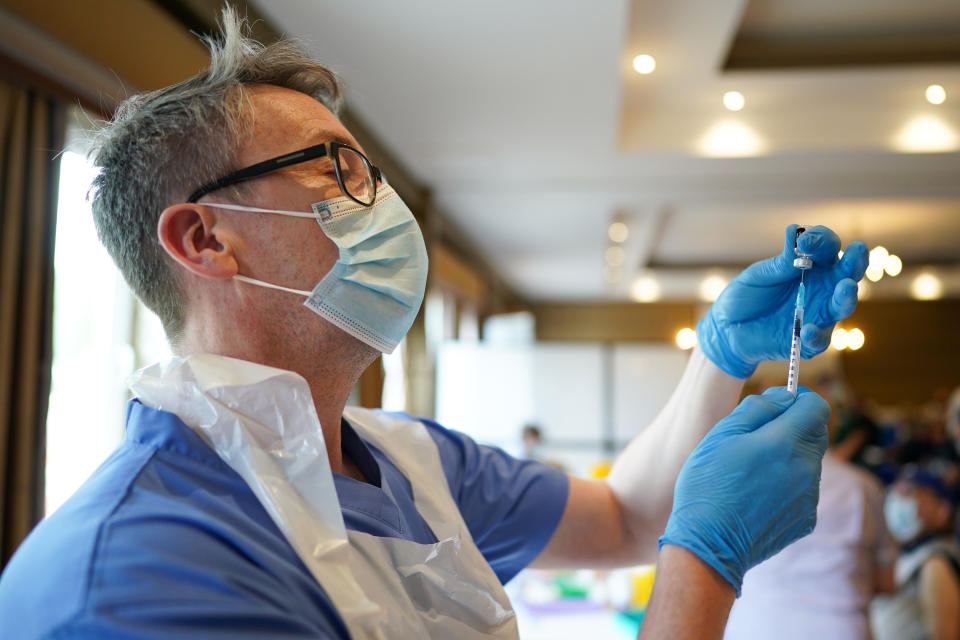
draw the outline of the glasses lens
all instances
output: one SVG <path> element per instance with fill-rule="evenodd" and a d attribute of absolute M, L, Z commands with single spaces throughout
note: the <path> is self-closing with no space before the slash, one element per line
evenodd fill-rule
<path fill-rule="evenodd" d="M 371 166 L 364 156 L 347 147 L 339 147 L 338 152 L 338 157 L 344 189 L 352 197 L 365 205 L 373 204 L 376 186 Z"/>

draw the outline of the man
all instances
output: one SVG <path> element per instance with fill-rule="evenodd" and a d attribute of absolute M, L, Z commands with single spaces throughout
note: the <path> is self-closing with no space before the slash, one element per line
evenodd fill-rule
<path fill-rule="evenodd" d="M 339 92 L 332 74 L 286 41 L 264 48 L 244 39 L 235 17 L 225 13 L 223 44 L 212 44 L 211 69 L 178 85 L 127 101 L 101 139 L 93 205 L 101 238 L 134 290 L 161 318 L 178 358 L 137 374 L 124 443 L 71 500 L 30 534 L 0 580 L 0 626 L 18 629 L 18 637 L 198 637 L 447 638 L 516 637 L 516 622 L 501 585 L 524 566 L 624 565 L 652 559 L 660 542 L 659 576 L 644 633 L 652 637 L 717 638 L 746 569 L 812 529 L 828 408 L 819 396 L 776 389 L 747 399 L 728 418 L 743 383 L 760 360 L 785 357 L 799 272 L 792 265 L 796 228 L 789 227 L 783 254 L 749 268 L 726 290 L 699 326 L 700 345 L 668 405 L 619 458 L 607 482 L 576 479 L 533 461 L 518 461 L 427 421 L 343 407 L 362 370 L 403 338 L 422 300 L 427 257 L 414 219 L 335 115 Z M 824 350 L 835 321 L 852 313 L 867 257 L 863 243 L 851 244 L 840 262 L 836 234 L 819 226 L 799 236 L 799 247 L 816 261 L 807 275 L 806 357 Z"/>
<path fill-rule="evenodd" d="M 893 595 L 876 597 L 871 609 L 871 623 L 876 640 L 957 640 L 960 636 L 960 550 L 954 538 L 955 494 L 932 468 L 912 465 L 905 468 L 888 492 L 884 510 L 890 532 L 901 546 L 901 554 L 895 565 L 894 574 L 896 589 Z"/>

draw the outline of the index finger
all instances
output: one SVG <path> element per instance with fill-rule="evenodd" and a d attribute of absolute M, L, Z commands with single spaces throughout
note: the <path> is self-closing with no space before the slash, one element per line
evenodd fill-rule
<path fill-rule="evenodd" d="M 797 238 L 797 247 L 800 252 L 810 255 L 816 266 L 829 268 L 837 262 L 841 244 L 839 236 L 832 230 L 826 226 L 819 225 L 806 228 L 807 230 Z"/>

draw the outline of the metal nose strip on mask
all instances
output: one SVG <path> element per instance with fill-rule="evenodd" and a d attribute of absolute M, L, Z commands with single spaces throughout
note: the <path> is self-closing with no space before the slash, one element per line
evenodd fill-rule
<path fill-rule="evenodd" d="M 332 199 L 312 204 L 311 207 L 314 212 L 322 222 L 328 222 L 332 219 L 352 214 L 361 211 L 368 210 L 392 198 L 400 196 L 391 187 L 386 185 L 377 192 L 375 200 L 371 205 L 362 205 L 345 197 Z"/>
<path fill-rule="evenodd" d="M 312 296 L 312 291 L 306 291 L 294 289 L 258 280 L 237 274 L 233 276 L 234 279 L 260 286 L 301 295 L 307 297 Z M 309 217 L 313 217 L 311 213 Z"/>

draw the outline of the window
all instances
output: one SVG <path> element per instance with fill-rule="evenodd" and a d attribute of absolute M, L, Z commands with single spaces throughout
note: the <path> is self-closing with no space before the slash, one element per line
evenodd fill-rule
<path fill-rule="evenodd" d="M 96 172 L 75 140 L 61 158 L 55 258 L 53 368 L 47 423 L 45 513 L 51 514 L 76 490 L 122 439 L 126 405 L 129 395 L 123 380 L 138 367 L 170 356 L 158 319 L 136 300 L 97 237 L 86 195 Z M 68 139 L 75 139 L 80 127 L 74 127 Z"/>

